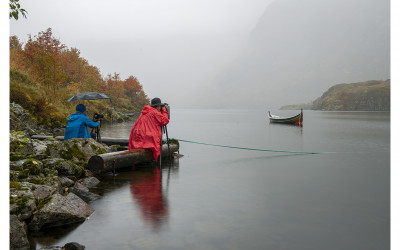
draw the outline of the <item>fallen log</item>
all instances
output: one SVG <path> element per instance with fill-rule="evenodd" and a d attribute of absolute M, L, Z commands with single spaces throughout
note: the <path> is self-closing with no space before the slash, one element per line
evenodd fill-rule
<path fill-rule="evenodd" d="M 99 174 L 107 172 L 114 171 L 117 169 L 133 166 L 135 164 L 150 162 L 154 160 L 152 151 L 149 149 L 134 149 L 129 151 L 130 150 L 95 155 L 90 158 L 88 162 L 88 169 L 94 173 Z M 168 155 L 179 151 L 179 142 L 175 140 L 170 140 L 170 145 L 169 150 L 167 144 L 163 144 L 161 154 L 163 159 L 170 156 Z"/>

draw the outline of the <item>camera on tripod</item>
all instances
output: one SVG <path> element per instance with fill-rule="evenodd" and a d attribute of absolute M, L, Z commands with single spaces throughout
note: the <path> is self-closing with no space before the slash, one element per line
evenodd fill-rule
<path fill-rule="evenodd" d="M 92 128 L 91 133 L 90 133 L 92 138 L 101 143 L 102 142 L 101 139 L 100 131 L 101 123 L 100 124 L 98 127 Z M 100 121 L 104 118 L 104 115 L 99 113 L 94 113 L 93 117 L 93 121 L 95 122 Z"/>
<path fill-rule="evenodd" d="M 94 121 L 98 121 L 104 118 L 104 115 L 103 114 L 95 113 L 94 112 L 93 119 Z"/>

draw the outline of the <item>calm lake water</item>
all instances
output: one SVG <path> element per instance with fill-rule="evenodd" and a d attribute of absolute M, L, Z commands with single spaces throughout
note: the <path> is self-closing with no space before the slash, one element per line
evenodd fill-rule
<path fill-rule="evenodd" d="M 102 184 L 92 191 L 102 195 L 102 199 L 90 203 L 95 210 L 90 219 L 81 224 L 48 232 L 33 239 L 37 248 L 50 245 L 62 246 L 71 240 L 84 245 L 88 249 L 291 249 L 301 250 L 342 249 L 390 249 L 390 112 L 332 112 L 304 111 L 304 127 L 270 124 L 265 110 L 172 110 L 168 130 L 169 137 L 199 142 L 250 148 L 301 151 L 332 152 L 324 154 L 300 154 L 253 151 L 210 146 L 181 142 L 179 152 L 185 156 L 172 162 L 163 161 L 162 171 L 152 166 L 138 167 L 118 172 L 117 177 L 104 176 Z M 134 121 L 104 126 L 101 131 L 103 137 L 113 137 L 128 138 Z M 275 115 L 294 115 L 297 111 L 274 111 Z"/>

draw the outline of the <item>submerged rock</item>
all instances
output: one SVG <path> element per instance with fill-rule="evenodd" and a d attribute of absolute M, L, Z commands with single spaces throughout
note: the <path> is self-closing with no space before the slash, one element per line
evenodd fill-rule
<path fill-rule="evenodd" d="M 75 223 L 84 221 L 88 217 L 94 212 L 93 208 L 76 195 L 70 192 L 67 196 L 63 196 L 58 194 L 52 195 L 52 200 L 48 203 L 34 215 L 32 220 L 29 225 L 29 229 L 33 231 L 38 231 L 44 228 L 55 227 L 63 225 Z"/>

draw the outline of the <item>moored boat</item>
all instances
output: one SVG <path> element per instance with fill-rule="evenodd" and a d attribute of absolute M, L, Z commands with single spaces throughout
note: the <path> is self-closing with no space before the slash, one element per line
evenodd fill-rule
<path fill-rule="evenodd" d="M 294 116 L 288 117 L 283 117 L 275 115 L 272 115 L 269 110 L 268 112 L 268 116 L 271 123 L 275 123 L 290 124 L 301 126 L 303 125 L 303 111 L 301 108 L 301 113 Z"/>

